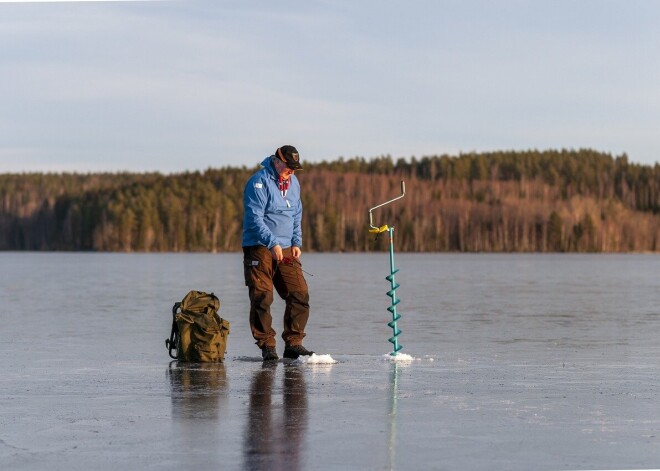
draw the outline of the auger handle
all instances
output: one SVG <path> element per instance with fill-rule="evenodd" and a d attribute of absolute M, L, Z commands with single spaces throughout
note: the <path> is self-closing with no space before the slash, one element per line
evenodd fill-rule
<path fill-rule="evenodd" d="M 394 198 L 369 209 L 369 224 L 372 230 L 375 229 L 379 230 L 381 233 L 380 229 L 384 228 L 387 226 L 378 227 L 373 224 L 373 216 L 372 211 L 379 208 L 391 203 L 404 197 L 406 191 L 405 187 L 405 183 L 402 179 L 401 184 L 401 194 Z M 369 231 L 372 232 L 377 232 L 375 231 Z M 388 229 L 383 229 L 386 230 Z"/>

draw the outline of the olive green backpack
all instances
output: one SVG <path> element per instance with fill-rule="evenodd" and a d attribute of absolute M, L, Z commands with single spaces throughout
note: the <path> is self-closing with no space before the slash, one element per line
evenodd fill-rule
<path fill-rule="evenodd" d="M 217 314 L 220 307 L 220 300 L 212 293 L 192 290 L 179 302 L 175 303 L 172 309 L 173 320 L 170 338 L 165 341 L 170 357 L 181 361 L 198 362 L 222 362 L 225 356 L 227 340 L 230 330 L 230 323 Z"/>

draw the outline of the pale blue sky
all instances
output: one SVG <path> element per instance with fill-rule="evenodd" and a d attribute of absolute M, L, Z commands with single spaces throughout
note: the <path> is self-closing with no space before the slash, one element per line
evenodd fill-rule
<path fill-rule="evenodd" d="M 660 2 L 637 0 L 486 1 L 482 0 L 341 0 L 271 1 L 174 0 L 145 2 L 0 3 L 0 172 L 31 171 L 150 171 L 173 172 L 223 166 L 253 166 L 283 143 L 297 145 L 303 160 L 315 161 L 357 156 L 369 158 L 390 153 L 394 158 L 489 150 L 587 148 L 619 154 L 626 152 L 633 162 L 652 164 L 660 160 Z"/>

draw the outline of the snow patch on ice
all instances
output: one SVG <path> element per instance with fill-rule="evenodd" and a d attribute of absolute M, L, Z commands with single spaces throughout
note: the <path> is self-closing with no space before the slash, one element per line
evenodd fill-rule
<path fill-rule="evenodd" d="M 330 354 L 326 354 L 318 355 L 314 353 L 308 357 L 299 357 L 299 359 L 302 363 L 309 364 L 334 364 L 339 362 L 333 359 Z"/>
<path fill-rule="evenodd" d="M 383 359 L 392 362 L 411 362 L 415 360 L 415 358 L 410 355 L 403 353 L 398 353 L 395 355 L 391 355 L 389 354 L 383 355 Z"/>

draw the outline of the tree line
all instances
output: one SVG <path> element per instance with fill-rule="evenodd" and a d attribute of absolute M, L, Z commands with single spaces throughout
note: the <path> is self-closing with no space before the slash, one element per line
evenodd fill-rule
<path fill-rule="evenodd" d="M 615 156 L 587 149 L 573 150 L 507 151 L 397 159 L 386 156 L 370 159 L 359 157 L 305 165 L 305 170 L 297 173 L 303 192 L 303 228 L 305 251 L 359 251 L 386 250 L 386 243 L 368 232 L 368 209 L 399 194 L 401 179 L 406 181 L 407 197 L 374 212 L 374 223 L 394 225 L 398 251 L 522 252 L 605 252 L 660 251 L 660 167 L 630 163 L 626 155 Z M 166 175 L 151 173 L 44 174 L 0 174 L 0 250 L 36 250 L 220 252 L 241 250 L 242 193 L 245 182 L 257 168 L 226 168 Z"/>

